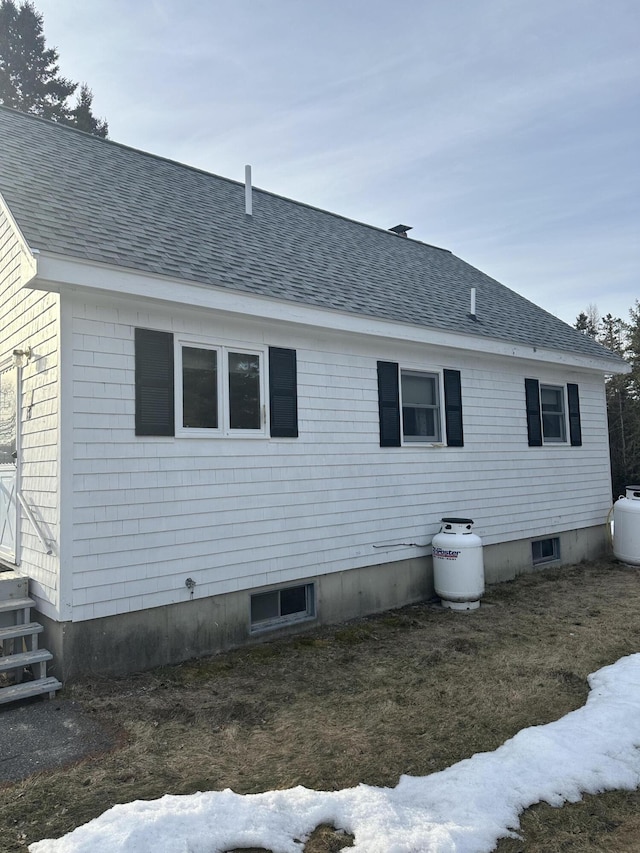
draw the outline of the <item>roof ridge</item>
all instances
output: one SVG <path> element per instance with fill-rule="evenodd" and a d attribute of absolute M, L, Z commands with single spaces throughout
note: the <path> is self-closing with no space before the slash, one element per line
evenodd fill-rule
<path fill-rule="evenodd" d="M 224 176 L 190 164 L 125 144 L 112 139 L 100 137 L 75 127 L 40 116 L 14 109 L 0 104 L 0 110 L 25 119 L 34 121 L 80 135 L 98 144 L 106 144 L 141 156 L 145 158 L 161 162 L 202 175 L 220 180 L 239 187 L 244 188 L 244 182 Z M 306 209 L 311 210 L 366 228 L 397 238 L 395 234 L 380 226 L 373 225 L 321 207 L 297 200 L 281 194 L 252 185 L 252 190 Z M 426 247 L 452 254 L 451 250 L 411 238 L 407 238 L 407 243 Z"/>

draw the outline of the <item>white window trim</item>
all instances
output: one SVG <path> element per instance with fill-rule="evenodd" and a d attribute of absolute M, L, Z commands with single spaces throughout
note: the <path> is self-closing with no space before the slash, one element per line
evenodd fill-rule
<path fill-rule="evenodd" d="M 183 335 L 174 337 L 174 356 L 175 422 L 175 437 L 208 438 L 236 438 L 263 439 L 268 437 L 268 425 L 269 421 L 268 402 L 266 391 L 266 372 L 268 368 L 268 349 L 263 346 L 255 346 L 237 345 L 227 340 L 204 340 Z M 184 407 L 183 402 L 183 382 L 182 351 L 183 347 L 211 350 L 217 353 L 218 368 L 217 372 L 218 428 L 192 428 L 183 426 Z M 228 357 L 229 352 L 258 355 L 260 359 L 260 371 L 259 384 L 261 429 L 249 430 L 232 429 L 229 425 L 229 402 Z"/>
<path fill-rule="evenodd" d="M 425 447 L 438 448 L 446 446 L 444 439 L 445 433 L 444 378 L 443 369 L 437 368 L 427 368 L 421 365 L 402 363 L 398 365 L 399 371 L 398 384 L 400 415 L 400 429 L 401 447 Z M 437 378 L 437 385 L 440 441 L 424 440 L 418 438 L 405 440 L 404 431 L 402 389 L 402 371 Z"/>
<path fill-rule="evenodd" d="M 541 428 L 542 433 L 543 445 L 566 445 L 569 441 L 568 406 L 566 384 L 556 384 L 539 381 L 540 410 Z M 544 416 L 542 398 L 542 388 L 546 388 L 560 391 L 562 400 L 562 414 L 564 438 L 547 438 L 544 433 Z"/>

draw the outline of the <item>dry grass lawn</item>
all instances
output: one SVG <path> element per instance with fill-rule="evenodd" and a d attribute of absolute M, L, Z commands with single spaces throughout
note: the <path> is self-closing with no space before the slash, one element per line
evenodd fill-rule
<path fill-rule="evenodd" d="M 493 750 L 525 726 L 547 723 L 584 704 L 588 691 L 586 675 L 640 649 L 640 571 L 604 561 L 522 575 L 515 581 L 490 587 L 480 611 L 453 614 L 427 603 L 235 652 L 121 679 L 90 680 L 70 686 L 66 693 L 118 735 L 119 745 L 114 751 L 59 771 L 41 774 L 0 789 L 0 851 L 12 853 L 41 838 L 60 836 L 119 802 L 227 788 L 246 793 L 301 785 L 331 791 L 360 783 L 395 786 L 401 774 L 427 775 L 481 751 Z M 498 853 L 613 852 L 640 851 L 640 791 L 607 793 L 558 810 L 540 804 L 522 815 L 522 840 L 504 839 L 497 846 Z M 349 838 L 321 826 L 307 844 L 306 853 L 333 853 L 349 843 Z"/>

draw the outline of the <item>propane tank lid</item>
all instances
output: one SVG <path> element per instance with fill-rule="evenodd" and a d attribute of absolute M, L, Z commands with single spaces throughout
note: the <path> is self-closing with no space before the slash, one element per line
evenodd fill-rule
<path fill-rule="evenodd" d="M 631 485 L 626 487 L 626 497 L 630 499 L 640 499 L 640 485 Z"/>
<path fill-rule="evenodd" d="M 474 520 L 466 518 L 441 518 L 441 533 L 459 535 L 470 535 Z"/>

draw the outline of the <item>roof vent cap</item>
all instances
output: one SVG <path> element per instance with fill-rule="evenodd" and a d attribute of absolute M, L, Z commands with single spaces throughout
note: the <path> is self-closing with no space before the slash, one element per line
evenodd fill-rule
<path fill-rule="evenodd" d="M 406 225 L 400 224 L 388 229 L 388 230 L 394 233 L 398 236 L 406 238 L 407 236 L 407 232 L 413 228 Z"/>

